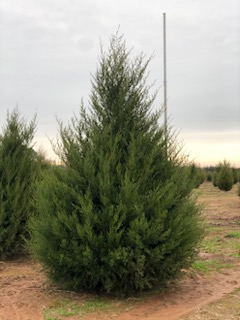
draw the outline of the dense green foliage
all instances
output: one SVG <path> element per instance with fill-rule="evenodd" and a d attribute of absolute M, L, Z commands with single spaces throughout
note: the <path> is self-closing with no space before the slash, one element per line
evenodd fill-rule
<path fill-rule="evenodd" d="M 36 154 L 31 145 L 35 129 L 35 118 L 27 125 L 25 120 L 20 118 L 19 112 L 16 108 L 12 114 L 8 114 L 7 122 L 0 135 L 0 258 L 3 259 L 14 254 L 19 253 L 23 242 L 23 238 L 27 236 L 26 223 L 28 218 L 34 210 L 34 195 L 35 181 L 38 169 L 37 168 Z"/>
<path fill-rule="evenodd" d="M 215 167 L 211 166 L 207 167 L 203 167 L 205 168 L 203 169 L 205 173 L 206 179 L 208 182 L 213 182 L 214 179 L 215 169 L 216 171 Z"/>
<path fill-rule="evenodd" d="M 239 169 L 235 168 L 232 168 L 233 172 L 233 182 L 235 185 L 238 181 L 239 183 Z"/>
<path fill-rule="evenodd" d="M 201 168 L 197 166 L 194 164 L 193 164 L 189 167 L 190 171 L 190 175 L 191 174 L 194 181 L 195 181 L 194 183 L 194 187 L 197 188 L 206 180 L 206 175 L 205 171 Z"/>
<path fill-rule="evenodd" d="M 234 182 L 233 171 L 231 166 L 229 162 L 225 161 L 224 162 L 219 164 L 218 169 L 217 169 L 215 178 L 216 180 L 216 184 L 219 189 L 224 191 L 228 191 L 232 189 Z"/>
<path fill-rule="evenodd" d="M 168 147 L 163 128 L 158 126 L 159 114 L 151 111 L 155 96 L 150 94 L 145 75 L 149 61 L 145 62 L 142 56 L 138 56 L 135 60 L 131 60 L 122 38 L 112 37 L 108 53 L 102 52 L 97 72 L 92 81 L 91 105 L 89 114 L 83 106 L 79 118 L 75 116 L 69 126 L 65 128 L 60 122 L 60 138 L 58 152 L 66 167 L 55 168 L 52 175 L 46 176 L 39 189 L 38 213 L 30 222 L 32 240 L 30 244 L 32 250 L 52 279 L 74 290 L 87 289 L 126 294 L 164 284 L 179 275 L 182 269 L 190 266 L 203 232 L 199 209 L 191 195 L 194 183 L 189 170 L 182 170 L 183 163 L 180 159 L 177 144 L 173 137 L 168 137 Z"/>

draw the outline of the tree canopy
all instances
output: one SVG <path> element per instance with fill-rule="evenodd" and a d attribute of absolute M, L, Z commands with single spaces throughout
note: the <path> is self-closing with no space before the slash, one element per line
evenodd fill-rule
<path fill-rule="evenodd" d="M 67 128 L 60 122 L 60 138 L 57 151 L 65 164 L 65 168 L 58 168 L 42 182 L 39 189 L 38 214 L 32 219 L 30 224 L 32 237 L 31 248 L 52 279 L 72 289 L 101 290 L 107 292 L 119 292 L 126 294 L 164 284 L 179 275 L 182 269 L 190 265 L 196 253 L 196 248 L 202 236 L 203 231 L 199 209 L 191 195 L 194 183 L 188 170 L 183 170 L 178 145 L 173 135 L 165 136 L 163 127 L 159 125 L 160 113 L 152 110 L 155 97 L 150 91 L 151 86 L 148 86 L 146 73 L 149 62 L 142 54 L 132 59 L 123 38 L 116 35 L 111 38 L 110 46 L 107 52 L 102 51 L 97 70 L 92 80 L 92 88 L 89 108 L 81 107 L 80 116 L 75 116 Z"/>

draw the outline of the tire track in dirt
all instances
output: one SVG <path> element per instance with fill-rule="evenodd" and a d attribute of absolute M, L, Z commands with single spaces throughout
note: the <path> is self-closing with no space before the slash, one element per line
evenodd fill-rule
<path fill-rule="evenodd" d="M 198 274 L 191 275 L 188 271 L 185 278 L 179 282 L 178 286 L 167 292 L 152 295 L 131 303 L 130 298 L 127 303 L 119 301 L 107 310 L 89 314 L 83 317 L 68 317 L 69 320 L 109 320 L 113 319 L 122 320 L 175 320 L 184 319 L 190 313 L 212 302 L 220 299 L 240 287 L 240 268 L 239 259 L 231 257 L 234 266 L 228 269 L 202 276 Z M 39 264 L 29 259 L 30 260 L 18 261 L 0 262 L 0 320 L 43 320 L 43 309 L 58 299 L 68 298 L 72 299 L 73 295 L 64 293 L 56 288 L 50 287 L 45 276 L 42 272 Z M 206 195 L 206 187 L 212 192 L 213 188 L 205 184 L 205 197 L 204 202 L 208 203 L 205 209 L 205 216 L 209 223 L 219 224 L 223 231 L 220 235 L 224 238 L 228 231 L 239 229 L 240 213 L 240 202 L 234 191 L 225 195 L 226 201 L 221 200 L 221 205 L 217 199 L 209 201 Z M 82 294 L 76 294 L 73 300 L 80 303 L 84 300 Z M 202 253 L 207 260 L 209 257 L 209 253 Z M 225 259 L 224 252 L 219 253 Z"/>
<path fill-rule="evenodd" d="M 199 277 L 195 279 L 185 279 L 175 292 L 168 294 L 158 296 L 149 299 L 143 304 L 135 307 L 130 311 L 121 313 L 117 318 L 119 320 L 141 320 L 145 319 L 150 320 L 175 320 L 180 319 L 188 314 L 192 311 L 197 309 L 212 302 L 220 299 L 225 295 L 232 292 L 235 289 L 240 287 L 239 276 L 240 278 L 240 272 L 228 272 L 228 274 L 220 275 L 219 274 L 211 279 L 203 279 Z"/>
<path fill-rule="evenodd" d="M 170 291 L 147 298 L 143 301 L 133 303 L 131 308 L 123 309 L 110 310 L 103 313 L 91 314 L 80 318 L 83 320 L 105 320 L 109 319 L 128 320 L 172 320 L 183 319 L 186 315 L 195 310 L 216 300 L 220 299 L 226 294 L 230 293 L 236 288 L 240 288 L 240 270 L 228 270 L 225 272 L 217 273 L 209 278 L 196 275 L 192 278 L 188 276 L 180 282 L 178 286 Z M 18 263 L 5 263 L 0 274 L 0 320 L 43 320 L 43 307 L 50 304 L 53 297 L 48 294 L 49 288 L 46 284 L 46 278 L 40 271 L 39 264 L 26 261 Z M 68 320 L 76 319 L 69 317 Z"/>

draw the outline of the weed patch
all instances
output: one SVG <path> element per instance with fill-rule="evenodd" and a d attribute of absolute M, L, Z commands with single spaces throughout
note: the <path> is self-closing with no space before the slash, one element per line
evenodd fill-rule
<path fill-rule="evenodd" d="M 217 259 L 211 259 L 209 260 L 199 260 L 195 261 L 192 265 L 192 268 L 203 273 L 208 273 L 214 271 L 221 272 L 222 269 L 231 268 L 234 266 L 230 263 L 225 262 Z"/>
<path fill-rule="evenodd" d="M 240 231 L 230 231 L 232 232 L 228 232 L 225 236 L 227 238 L 235 238 L 240 239 Z"/>

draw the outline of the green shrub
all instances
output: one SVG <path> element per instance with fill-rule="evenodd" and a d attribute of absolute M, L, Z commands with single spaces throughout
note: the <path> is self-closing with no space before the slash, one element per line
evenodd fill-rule
<path fill-rule="evenodd" d="M 213 178 L 215 170 L 215 168 L 211 166 L 207 167 L 205 167 L 202 169 L 205 175 L 206 179 L 206 181 L 211 182 L 213 182 Z"/>
<path fill-rule="evenodd" d="M 237 168 L 233 168 L 232 171 L 233 169 L 233 182 L 235 185 L 238 181 L 239 183 L 239 172 Z"/>
<path fill-rule="evenodd" d="M 69 288 L 76 290 L 83 289 L 128 294 L 158 285 L 164 285 L 167 281 L 175 278 L 181 273 L 181 269 L 190 266 L 203 232 L 200 211 L 191 195 L 195 183 L 190 174 L 181 169 L 184 163 L 178 158 L 179 152 L 173 136 L 166 139 L 163 128 L 159 126 L 159 114 L 150 112 L 156 95 L 150 96 L 145 75 L 149 60 L 144 62 L 142 55 L 131 61 L 122 38 L 112 37 L 109 52 L 102 54 L 97 72 L 92 82 L 91 109 L 89 113 L 82 106 L 80 118 L 74 117 L 67 128 L 60 123 L 60 141 L 58 147 L 58 153 L 66 165 L 62 168 L 55 168 L 39 186 L 38 214 L 30 220 L 31 236 L 30 248 L 43 265 L 51 278 Z"/>
<path fill-rule="evenodd" d="M 191 174 L 193 179 L 195 180 L 194 187 L 197 188 L 205 181 L 206 177 L 205 172 L 199 167 L 198 167 L 194 164 L 190 166 L 190 171 L 191 171 L 190 175 Z"/>
<path fill-rule="evenodd" d="M 217 167 L 213 173 L 212 184 L 213 182 L 214 187 L 218 187 L 218 175 L 220 168 L 221 167 Z"/>
<path fill-rule="evenodd" d="M 27 237 L 26 223 L 28 218 L 34 210 L 34 197 L 35 181 L 37 174 L 37 167 L 36 154 L 31 145 L 35 128 L 35 117 L 28 126 L 23 118 L 22 120 L 16 108 L 12 114 L 8 114 L 7 123 L 0 135 L 0 260 L 20 252 L 19 251 L 22 247 L 24 237 Z"/>
<path fill-rule="evenodd" d="M 208 182 L 212 182 L 213 178 L 213 175 L 209 172 L 208 171 L 206 179 Z"/>
<path fill-rule="evenodd" d="M 227 191 L 231 190 L 233 186 L 234 182 L 233 173 L 233 171 L 229 162 L 225 161 L 224 162 L 219 164 L 217 173 L 216 174 L 216 182 L 217 186 L 220 190 Z"/>

